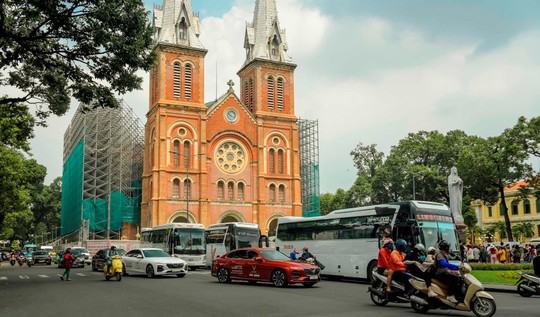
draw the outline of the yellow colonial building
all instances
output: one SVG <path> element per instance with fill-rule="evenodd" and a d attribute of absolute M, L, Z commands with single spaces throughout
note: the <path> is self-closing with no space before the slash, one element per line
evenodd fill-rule
<path fill-rule="evenodd" d="M 505 189 L 505 199 L 512 227 L 520 223 L 532 223 L 534 230 L 534 236 L 528 237 L 522 237 L 519 241 L 528 242 L 531 238 L 540 236 L 540 198 L 530 196 L 526 199 L 520 199 L 518 189 L 521 187 L 526 186 L 526 182 L 520 182 L 506 188 Z M 491 225 L 500 221 L 504 222 L 503 206 L 502 206 L 500 198 L 496 204 L 492 206 L 484 204 L 480 201 L 473 202 L 472 206 L 476 212 L 480 227 L 487 228 Z M 501 241 L 501 238 L 498 232 L 494 238 L 495 241 Z M 507 241 L 504 237 L 502 240 Z"/>

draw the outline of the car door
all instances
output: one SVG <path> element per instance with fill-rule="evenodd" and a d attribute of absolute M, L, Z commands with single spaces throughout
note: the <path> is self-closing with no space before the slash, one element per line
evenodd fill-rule
<path fill-rule="evenodd" d="M 231 252 L 227 258 L 231 278 L 242 279 L 244 278 L 243 264 L 244 260 L 245 262 L 244 257 L 247 251 L 243 250 L 239 250 L 237 251 Z"/>
<path fill-rule="evenodd" d="M 246 254 L 244 265 L 244 267 L 245 277 L 248 279 L 259 280 L 263 279 L 263 271 L 264 273 L 263 266 L 263 262 L 258 262 L 254 259 L 260 257 L 260 254 L 253 250 L 248 250 Z"/>
<path fill-rule="evenodd" d="M 143 253 L 142 250 L 134 250 L 133 262 L 134 262 L 133 266 L 135 271 L 136 271 L 139 273 L 144 273 L 145 271 L 145 258 Z"/>
<path fill-rule="evenodd" d="M 133 250 L 128 252 L 123 256 L 122 261 L 123 263 L 127 273 L 131 273 L 133 270 L 133 264 L 134 260 L 133 255 L 134 257 L 135 250 Z"/>

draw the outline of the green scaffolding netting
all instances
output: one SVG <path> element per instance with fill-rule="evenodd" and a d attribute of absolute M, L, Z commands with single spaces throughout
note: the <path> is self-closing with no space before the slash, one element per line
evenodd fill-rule
<path fill-rule="evenodd" d="M 303 206 L 303 211 L 302 213 L 303 217 L 309 217 L 320 216 L 320 206 L 319 183 L 319 164 L 311 164 L 309 168 L 309 175 L 313 182 L 309 188 L 309 194 L 306 199 L 302 202 Z"/>
<path fill-rule="evenodd" d="M 61 233 L 62 235 L 73 232 L 79 229 L 81 218 L 83 179 L 83 166 L 84 140 L 81 140 L 71 153 L 63 167 L 61 217 Z"/>

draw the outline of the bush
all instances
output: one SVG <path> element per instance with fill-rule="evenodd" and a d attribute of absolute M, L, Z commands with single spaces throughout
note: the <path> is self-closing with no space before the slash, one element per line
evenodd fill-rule
<path fill-rule="evenodd" d="M 469 263 L 474 271 L 474 270 L 478 270 L 501 271 L 528 271 L 533 270 L 533 265 L 531 264 L 485 264 L 473 263 Z"/>

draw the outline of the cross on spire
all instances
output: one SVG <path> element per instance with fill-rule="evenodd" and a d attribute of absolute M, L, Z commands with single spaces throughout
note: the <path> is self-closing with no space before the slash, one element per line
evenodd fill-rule
<path fill-rule="evenodd" d="M 234 92 L 233 86 L 235 85 L 233 81 L 231 80 L 230 79 L 227 83 L 227 85 L 229 85 L 228 93 L 229 92 Z"/>

